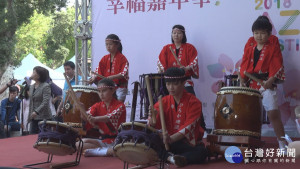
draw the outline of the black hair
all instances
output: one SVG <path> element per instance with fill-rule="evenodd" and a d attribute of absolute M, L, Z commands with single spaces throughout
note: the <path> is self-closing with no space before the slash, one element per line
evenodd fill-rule
<path fill-rule="evenodd" d="M 104 84 L 105 86 L 116 87 L 116 85 L 114 81 L 108 78 L 105 78 L 101 79 L 98 83 L 98 87 L 100 84 Z"/>
<path fill-rule="evenodd" d="M 123 49 L 121 41 L 117 35 L 113 34 L 109 34 L 106 38 L 106 39 L 110 39 L 115 40 L 113 42 L 118 45 L 118 50 L 121 54 L 122 53 L 122 49 Z"/>
<path fill-rule="evenodd" d="M 165 78 L 165 82 L 175 82 L 179 81 L 182 82 L 186 80 L 185 73 L 184 69 L 176 67 L 171 67 L 167 69 L 164 74 Z"/>
<path fill-rule="evenodd" d="M 108 86 L 113 87 L 111 89 L 114 87 L 116 87 L 116 85 L 114 81 L 108 78 L 104 78 L 99 81 L 97 86 L 101 85 L 99 84 L 105 84 L 103 85 Z M 117 99 L 117 96 L 115 91 L 113 94 L 113 97 Z"/>
<path fill-rule="evenodd" d="M 40 66 L 37 66 L 33 68 L 33 71 L 34 69 L 39 76 L 39 79 L 38 80 L 43 83 L 43 82 L 47 82 L 46 81 L 49 77 L 49 71 L 46 69 Z"/>
<path fill-rule="evenodd" d="M 171 34 L 173 33 L 173 29 L 177 28 L 181 30 L 183 34 L 183 38 L 181 43 L 186 43 L 187 41 L 187 39 L 184 26 L 180 25 L 174 25 L 172 29 L 172 30 Z M 173 44 L 174 42 L 174 41 L 172 37 L 172 35 L 171 36 L 171 40 Z"/>
<path fill-rule="evenodd" d="M 13 86 L 9 87 L 9 93 L 16 92 L 17 92 L 18 94 L 19 90 L 17 86 Z"/>
<path fill-rule="evenodd" d="M 24 97 L 27 101 L 29 99 L 29 95 L 28 92 L 30 88 L 27 86 L 25 86 L 24 91 Z"/>
<path fill-rule="evenodd" d="M 254 22 L 252 26 L 252 32 L 253 32 L 257 30 L 265 30 L 269 33 L 267 34 L 271 34 L 272 30 L 272 25 L 269 20 L 268 17 L 264 16 L 259 16 Z"/>
<path fill-rule="evenodd" d="M 75 65 L 74 62 L 70 61 L 66 61 L 64 64 L 64 66 L 68 66 L 72 68 L 73 69 L 75 69 Z"/>

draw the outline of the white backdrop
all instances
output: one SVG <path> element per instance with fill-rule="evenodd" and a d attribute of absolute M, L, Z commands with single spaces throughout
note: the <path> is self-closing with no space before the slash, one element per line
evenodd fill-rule
<path fill-rule="evenodd" d="M 113 33 L 118 35 L 122 41 L 123 49 L 123 53 L 127 58 L 130 64 L 130 77 L 129 84 L 139 79 L 139 75 L 147 73 L 157 73 L 156 65 L 159 53 L 164 45 L 171 43 L 171 29 L 174 24 L 182 24 L 186 29 L 187 41 L 195 46 L 198 52 L 200 78 L 194 81 L 196 94 L 203 104 L 203 111 L 208 128 L 213 128 L 213 120 L 214 104 L 216 97 L 214 86 L 215 82 L 223 79 L 224 74 L 230 74 L 236 69 L 235 64 L 242 58 L 244 45 L 252 34 L 251 27 L 255 19 L 260 15 L 268 15 L 274 25 L 273 34 L 279 37 L 282 49 L 287 79 L 285 83 L 279 86 L 279 103 L 286 129 L 295 129 L 294 117 L 294 109 L 296 105 L 300 105 L 300 62 L 299 39 L 300 19 L 299 14 L 300 0 L 294 0 L 186 0 L 94 0 L 92 8 L 93 33 L 92 44 L 92 55 L 93 59 L 92 70 L 96 68 L 101 58 L 108 53 L 105 48 L 105 37 L 109 34 Z M 131 92 L 133 85 L 129 85 L 130 95 L 127 95 L 126 104 L 130 106 L 132 99 Z M 130 116 L 130 107 L 126 113 Z M 279 34 L 279 31 L 284 32 Z"/>

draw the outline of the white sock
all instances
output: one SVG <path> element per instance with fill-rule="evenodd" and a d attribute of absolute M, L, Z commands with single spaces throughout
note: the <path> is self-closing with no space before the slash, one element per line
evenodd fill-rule
<path fill-rule="evenodd" d="M 284 138 L 289 145 L 292 141 L 293 142 L 290 137 L 286 134 L 285 135 L 285 136 L 280 137 L 283 138 Z"/>
<path fill-rule="evenodd" d="M 173 156 L 170 156 L 169 161 L 171 164 L 175 164 L 175 161 Z"/>
<path fill-rule="evenodd" d="M 85 150 L 84 155 L 84 156 L 88 157 L 95 156 L 107 156 L 107 154 L 108 148 L 104 147 L 104 148 L 87 149 Z"/>
<path fill-rule="evenodd" d="M 300 135 L 300 123 L 299 125 L 298 119 L 294 120 L 296 121 L 296 126 L 299 133 Z"/>
<path fill-rule="evenodd" d="M 279 146 L 279 148 L 285 151 L 287 147 L 286 143 L 284 142 L 286 141 L 278 140 Z"/>

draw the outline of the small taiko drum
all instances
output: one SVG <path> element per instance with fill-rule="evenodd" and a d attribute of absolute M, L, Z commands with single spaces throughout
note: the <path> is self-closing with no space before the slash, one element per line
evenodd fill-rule
<path fill-rule="evenodd" d="M 120 125 L 119 130 L 119 134 L 115 140 L 115 144 L 113 148 L 118 158 L 123 161 L 132 164 L 141 165 L 148 164 L 152 164 L 155 162 L 159 161 L 159 157 L 163 150 L 163 145 L 162 140 L 157 132 L 157 130 L 145 124 L 136 122 L 127 122 L 129 123 L 124 123 Z"/>
<path fill-rule="evenodd" d="M 243 87 L 237 87 L 231 86 L 233 87 L 223 87 L 217 94 L 217 99 L 216 99 L 214 115 L 215 115 L 215 127 L 214 134 L 225 135 L 232 135 L 251 136 L 255 137 L 260 138 L 261 134 L 262 118 L 263 118 L 262 113 L 263 112 L 262 105 L 262 100 L 261 102 L 262 97 L 259 91 L 254 89 Z"/>
<path fill-rule="evenodd" d="M 164 74 L 158 73 L 152 73 L 148 74 L 143 74 L 139 76 L 140 80 L 140 104 L 141 106 L 140 111 L 141 117 L 143 114 L 148 114 L 149 110 L 148 111 L 150 103 L 149 98 L 147 91 L 146 79 L 145 78 L 147 75 L 149 78 L 150 84 L 153 101 L 154 105 L 158 100 L 158 98 L 161 94 L 163 96 L 168 95 L 168 91 L 165 84 Z M 140 118 L 142 119 L 146 119 L 147 117 L 147 115 L 142 117 Z"/>
<path fill-rule="evenodd" d="M 64 123 L 62 123 L 55 121 L 43 121 L 39 122 L 40 133 L 38 135 L 38 139 L 34 145 L 33 147 L 40 151 L 44 152 L 48 154 L 57 155 L 59 156 L 70 155 L 76 152 L 76 141 L 79 136 L 77 130 L 76 130 L 72 127 Z"/>
<path fill-rule="evenodd" d="M 98 90 L 96 87 L 87 86 L 77 85 L 72 86 L 77 98 L 80 102 L 84 104 L 85 109 L 88 110 L 91 106 L 100 101 L 101 101 Z M 81 118 L 80 111 L 79 109 L 75 108 L 76 105 L 69 92 L 67 92 L 67 95 L 64 103 L 63 112 L 63 121 L 66 122 L 76 123 L 80 123 L 82 122 Z"/>

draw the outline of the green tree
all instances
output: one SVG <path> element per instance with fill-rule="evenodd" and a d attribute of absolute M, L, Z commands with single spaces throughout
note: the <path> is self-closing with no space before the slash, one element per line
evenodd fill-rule
<path fill-rule="evenodd" d="M 16 58 L 18 57 L 22 59 L 23 58 L 30 53 L 34 55 L 34 56 L 38 58 L 43 57 L 44 53 L 44 49 L 46 42 L 46 37 L 47 33 L 50 28 L 51 24 L 51 16 L 46 16 L 43 14 L 39 14 L 35 11 L 33 16 L 29 19 L 28 24 L 23 24 L 16 32 L 16 42 L 14 55 Z"/>
<path fill-rule="evenodd" d="M 61 8 L 66 6 L 66 0 L 1 0 L 0 3 L 0 77 L 2 77 L 4 70 L 6 70 L 7 66 L 11 64 L 15 65 L 20 63 L 21 57 L 13 55 L 15 48 L 16 39 L 15 34 L 17 29 L 24 24 L 28 23 L 29 19 L 33 15 L 35 10 L 39 13 L 43 13 L 43 14 L 47 15 L 61 9 Z"/>
<path fill-rule="evenodd" d="M 73 8 L 69 8 L 65 11 L 56 12 L 53 16 L 52 22 L 52 26 L 47 35 L 46 43 L 47 45 L 44 51 L 45 51 L 45 56 L 41 59 L 50 67 L 57 67 L 61 65 L 67 60 L 74 56 L 75 52 L 74 25 L 75 17 L 74 19 L 75 8 L 71 7 Z"/>

